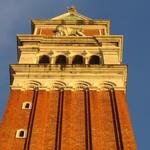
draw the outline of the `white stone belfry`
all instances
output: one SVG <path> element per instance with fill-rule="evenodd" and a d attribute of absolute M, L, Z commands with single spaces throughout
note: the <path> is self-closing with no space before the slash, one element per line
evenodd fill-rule
<path fill-rule="evenodd" d="M 123 35 L 110 35 L 110 20 L 94 20 L 78 13 L 74 7 L 68 8 L 68 12 L 54 18 L 46 20 L 32 20 L 32 28 L 33 34 L 26 35 L 22 34 L 17 36 L 18 50 L 18 64 L 14 64 L 10 66 L 11 76 L 11 89 L 31 89 L 36 87 L 48 90 L 58 88 L 71 89 L 75 90 L 80 88 L 87 87 L 91 89 L 104 89 L 103 87 L 111 86 L 116 89 L 120 89 L 126 91 L 127 73 L 127 66 L 122 64 L 123 39 Z"/>

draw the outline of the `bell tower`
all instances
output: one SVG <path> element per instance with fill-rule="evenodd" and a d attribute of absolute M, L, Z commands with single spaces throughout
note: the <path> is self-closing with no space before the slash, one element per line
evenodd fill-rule
<path fill-rule="evenodd" d="M 136 150 L 136 145 L 126 99 L 127 75 L 127 65 L 122 64 L 123 39 L 123 35 L 110 35 L 110 20 L 95 20 L 78 13 L 75 7 L 70 7 L 66 13 L 50 19 L 44 20 L 32 20 L 32 34 L 21 34 L 17 35 L 17 46 L 18 64 L 10 64 L 10 94 L 9 98 L 0 128 L 0 149 L 4 150 L 86 150 Z"/>

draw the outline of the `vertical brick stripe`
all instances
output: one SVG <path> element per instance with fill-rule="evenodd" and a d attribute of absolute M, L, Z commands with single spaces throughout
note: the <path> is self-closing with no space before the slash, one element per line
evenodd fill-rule
<path fill-rule="evenodd" d="M 110 96 L 108 91 L 99 91 L 101 92 L 95 91 L 90 91 L 90 95 L 91 117 L 92 137 L 92 142 L 93 150 L 98 149 L 117 149 L 116 146 L 116 140 L 114 130 L 113 119 L 111 101 Z"/>
<path fill-rule="evenodd" d="M 61 150 L 61 146 L 62 134 L 62 125 L 63 111 L 64 96 L 64 92 L 63 89 L 60 89 L 59 92 L 58 106 L 57 121 L 56 133 L 56 137 L 55 150 Z"/>
<path fill-rule="evenodd" d="M 118 113 L 118 108 L 117 107 L 115 93 L 113 89 L 111 90 L 109 90 L 111 104 L 112 112 L 113 119 L 114 129 L 116 140 L 116 144 L 117 150 L 123 150 L 124 148 L 123 149 L 122 137 L 121 133 L 120 124 Z"/>
<path fill-rule="evenodd" d="M 59 93 L 58 90 L 52 90 L 48 92 L 47 103 L 47 107 L 46 105 L 47 111 L 44 113 L 47 113 L 47 119 L 45 124 L 46 124 L 45 134 L 44 145 L 44 149 L 50 150 L 54 150 L 55 149 L 56 133 L 57 120 L 58 104 Z"/>
<path fill-rule="evenodd" d="M 133 131 L 132 126 L 131 119 L 130 121 L 130 116 L 127 103 L 126 96 L 124 92 L 125 91 L 114 91 L 116 96 L 116 100 L 118 111 L 119 118 L 121 131 L 122 135 L 122 139 L 123 145 L 125 150 L 128 149 L 126 150 L 130 149 L 135 150 L 137 149 L 135 140 Z"/>
<path fill-rule="evenodd" d="M 89 89 L 85 89 L 84 92 L 84 98 L 85 112 L 85 136 L 86 146 L 86 150 L 92 150 L 92 137 L 91 134 L 92 136 L 91 129 L 91 119 L 90 104 L 90 100 Z"/>
<path fill-rule="evenodd" d="M 84 92 L 83 90 L 81 91 L 64 91 L 64 106 L 63 113 L 62 130 L 62 139 L 61 150 L 85 150 L 85 118 L 84 101 Z"/>
<path fill-rule="evenodd" d="M 40 150 L 44 148 L 45 139 L 46 133 L 47 135 L 46 127 L 48 115 L 48 92 L 44 90 L 39 90 L 38 93 L 36 108 L 36 110 L 34 120 L 32 132 L 32 136 L 30 144 L 30 150 Z"/>
<path fill-rule="evenodd" d="M 30 146 L 31 136 L 32 138 L 32 132 L 34 120 L 36 108 L 38 93 L 38 89 L 35 89 L 33 94 L 32 107 L 30 114 L 28 125 L 27 132 L 27 137 L 25 143 L 24 150 L 29 150 Z"/>
<path fill-rule="evenodd" d="M 99 93 L 98 91 L 98 96 L 101 96 L 101 102 L 100 100 L 101 106 L 101 116 L 100 114 L 101 126 L 102 124 L 100 131 L 101 131 L 101 135 L 102 145 L 103 146 L 102 149 L 112 149 L 116 150 L 117 149 L 116 144 L 116 140 L 114 130 L 113 118 L 112 114 L 112 110 L 110 96 L 109 91 L 100 91 Z"/>
<path fill-rule="evenodd" d="M 93 90 L 88 92 L 90 92 L 90 106 L 91 116 L 91 120 L 92 124 L 91 122 L 92 136 L 92 146 L 93 150 L 97 149 L 98 147 L 100 150 L 103 149 L 102 136 L 102 123 L 105 123 L 102 120 L 102 92 L 98 92 Z"/>

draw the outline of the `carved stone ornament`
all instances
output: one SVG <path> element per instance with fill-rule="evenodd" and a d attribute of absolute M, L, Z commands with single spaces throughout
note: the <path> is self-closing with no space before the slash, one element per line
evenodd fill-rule
<path fill-rule="evenodd" d="M 68 27 L 62 25 L 58 25 L 56 28 L 56 36 L 84 36 L 83 32 L 82 34 L 82 29 L 78 28 Z"/>

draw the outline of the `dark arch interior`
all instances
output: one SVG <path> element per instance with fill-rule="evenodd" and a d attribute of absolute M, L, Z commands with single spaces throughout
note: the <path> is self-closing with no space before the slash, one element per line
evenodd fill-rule
<path fill-rule="evenodd" d="M 100 60 L 99 56 L 94 55 L 92 56 L 91 57 L 89 63 L 90 64 L 100 64 L 101 63 Z"/>
<path fill-rule="evenodd" d="M 20 131 L 19 136 L 22 137 L 24 136 L 24 131 Z"/>
<path fill-rule="evenodd" d="M 84 63 L 83 58 L 82 56 L 78 55 L 76 55 L 73 60 L 72 64 L 83 64 Z"/>
<path fill-rule="evenodd" d="M 45 55 L 41 56 L 43 57 L 40 57 L 39 63 L 44 63 L 42 64 L 51 63 L 49 61 L 49 57 Z"/>
<path fill-rule="evenodd" d="M 56 64 L 60 64 L 64 65 L 68 63 L 67 62 L 66 56 L 62 55 L 59 55 L 56 60 Z"/>
<path fill-rule="evenodd" d="M 26 103 L 25 108 L 29 108 L 30 104 L 28 103 Z"/>

